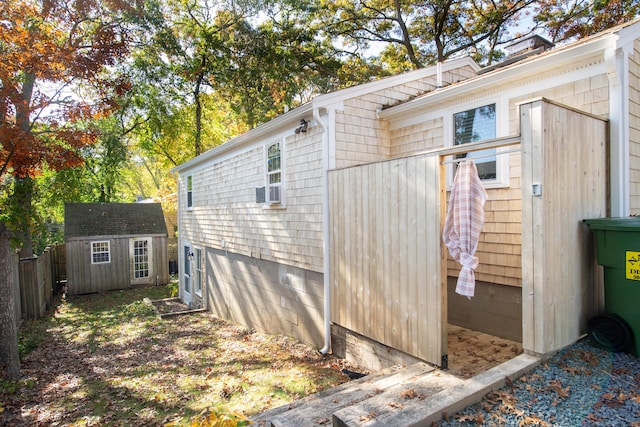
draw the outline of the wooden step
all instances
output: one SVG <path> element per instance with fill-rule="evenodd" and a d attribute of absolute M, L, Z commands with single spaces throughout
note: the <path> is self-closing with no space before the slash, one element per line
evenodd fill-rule
<path fill-rule="evenodd" d="M 308 427 L 319 426 L 331 426 L 334 412 L 369 399 L 401 384 L 412 383 L 434 371 L 435 368 L 424 363 L 418 363 L 406 368 L 393 367 L 341 385 L 281 407 L 264 412 L 252 418 L 254 425 L 261 426 L 281 427 L 302 426 Z"/>
<path fill-rule="evenodd" d="M 423 426 L 427 427 L 440 420 L 445 413 L 452 414 L 471 404 L 478 402 L 486 394 L 503 386 L 507 378 L 516 379 L 539 363 L 539 358 L 524 354 L 466 380 L 439 371 L 420 377 L 414 382 L 400 385 L 389 389 L 384 392 L 350 407 L 341 409 L 333 414 L 333 427 L 354 427 Z"/>

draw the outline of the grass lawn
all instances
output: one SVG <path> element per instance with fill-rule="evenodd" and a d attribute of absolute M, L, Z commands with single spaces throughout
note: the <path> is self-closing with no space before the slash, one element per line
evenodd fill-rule
<path fill-rule="evenodd" d="M 220 405 L 249 416 L 339 384 L 349 379 L 340 372 L 345 363 L 331 356 L 323 357 L 314 349 L 282 336 L 270 336 L 218 319 L 207 312 L 159 319 L 151 306 L 143 301 L 145 297 L 152 300 L 169 297 L 170 287 L 163 286 L 112 292 L 71 298 L 60 301 L 55 311 L 42 319 L 22 323 L 20 331 L 21 369 L 22 380 L 17 383 L 0 383 L 0 425 L 12 425 L 135 426 L 162 425 L 174 421 L 184 423 L 204 409 Z"/>

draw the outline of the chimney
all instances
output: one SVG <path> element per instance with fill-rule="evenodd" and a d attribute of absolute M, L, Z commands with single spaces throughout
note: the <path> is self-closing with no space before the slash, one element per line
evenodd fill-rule
<path fill-rule="evenodd" d="M 535 34 L 516 41 L 504 47 L 508 54 L 506 58 L 501 62 L 486 67 L 480 70 L 478 74 L 483 74 L 505 66 L 510 65 L 533 55 L 541 53 L 554 47 L 554 44 L 544 38 L 544 37 Z"/>
<path fill-rule="evenodd" d="M 525 54 L 533 54 L 542 52 L 552 48 L 555 45 L 541 36 L 536 34 L 534 34 L 519 40 L 517 40 L 504 48 L 508 53 L 507 59 L 508 58 Z"/>

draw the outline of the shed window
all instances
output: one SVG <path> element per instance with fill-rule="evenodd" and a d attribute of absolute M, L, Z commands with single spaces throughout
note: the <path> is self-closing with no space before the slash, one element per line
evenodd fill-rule
<path fill-rule="evenodd" d="M 454 144 L 458 145 L 492 139 L 496 137 L 496 107 L 494 103 L 454 114 Z M 463 157 L 474 159 L 478 172 L 479 177 L 483 180 L 495 180 L 497 177 L 496 149 L 489 149 L 457 156 L 458 158 Z"/>
<path fill-rule="evenodd" d="M 187 208 L 192 208 L 193 206 L 193 180 L 191 175 L 190 174 L 187 178 L 186 197 Z"/>
<path fill-rule="evenodd" d="M 95 241 L 91 242 L 91 246 L 92 264 L 99 264 L 110 263 L 110 241 Z"/>
<path fill-rule="evenodd" d="M 269 145 L 267 148 L 267 186 L 266 197 L 269 204 L 282 204 L 282 165 L 281 146 L 280 142 Z"/>

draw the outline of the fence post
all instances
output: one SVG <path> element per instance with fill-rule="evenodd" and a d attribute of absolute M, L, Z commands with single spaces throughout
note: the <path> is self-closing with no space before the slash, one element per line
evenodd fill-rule
<path fill-rule="evenodd" d="M 21 290 L 21 303 L 23 319 L 33 319 L 38 318 L 40 314 L 39 307 L 39 292 L 38 285 L 37 262 L 37 257 L 25 258 L 20 260 L 19 266 Z"/>

